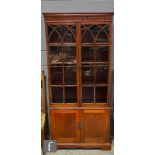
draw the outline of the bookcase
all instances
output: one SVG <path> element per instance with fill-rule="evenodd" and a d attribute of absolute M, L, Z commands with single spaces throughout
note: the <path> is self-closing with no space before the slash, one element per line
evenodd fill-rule
<path fill-rule="evenodd" d="M 44 13 L 44 17 L 46 30 L 46 44 L 48 69 L 49 106 L 51 139 L 57 140 L 58 144 L 58 148 L 96 148 L 109 149 L 111 148 L 110 139 L 110 105 L 111 71 L 111 61 L 112 39 L 112 21 L 113 13 Z"/>

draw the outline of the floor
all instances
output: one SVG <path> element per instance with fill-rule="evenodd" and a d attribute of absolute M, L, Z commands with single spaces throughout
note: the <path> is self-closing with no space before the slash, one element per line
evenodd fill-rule
<path fill-rule="evenodd" d="M 46 155 L 114 155 L 114 147 L 112 144 L 112 148 L 111 151 L 104 151 L 100 149 L 88 149 L 90 150 L 82 149 L 62 149 L 56 151 L 58 152 L 54 153 L 46 153 Z"/>

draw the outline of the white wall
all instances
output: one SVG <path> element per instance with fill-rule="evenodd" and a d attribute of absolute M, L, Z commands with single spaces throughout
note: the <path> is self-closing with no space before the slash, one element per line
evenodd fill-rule
<path fill-rule="evenodd" d="M 42 12 L 113 12 L 114 8 L 113 1 L 111 0 L 67 0 L 63 1 L 61 0 L 57 1 L 45 0 L 47 1 L 42 1 Z"/>

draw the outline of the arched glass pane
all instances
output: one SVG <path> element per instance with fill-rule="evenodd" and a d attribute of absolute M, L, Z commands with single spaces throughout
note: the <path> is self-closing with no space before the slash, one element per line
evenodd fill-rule
<path fill-rule="evenodd" d="M 52 34 L 49 36 L 49 43 L 61 43 L 61 38 L 58 32 L 54 30 L 50 33 Z"/>
<path fill-rule="evenodd" d="M 90 31 L 87 30 L 84 34 L 82 39 L 82 43 L 93 43 L 94 41 L 94 39 Z"/>
<path fill-rule="evenodd" d="M 63 41 L 65 43 L 75 43 L 76 41 L 76 36 L 75 38 L 76 34 L 76 30 L 75 26 L 68 26 L 67 25 L 66 30 L 63 37 L 64 38 Z"/>
<path fill-rule="evenodd" d="M 100 31 L 98 31 L 98 34 L 96 36 L 96 41 L 97 43 L 108 42 L 109 40 L 109 25 L 100 25 Z"/>

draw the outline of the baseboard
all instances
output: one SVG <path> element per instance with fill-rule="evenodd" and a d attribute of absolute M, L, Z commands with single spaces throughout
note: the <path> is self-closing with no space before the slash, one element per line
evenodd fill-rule
<path fill-rule="evenodd" d="M 111 143 L 58 143 L 57 146 L 58 150 L 60 148 L 74 148 L 72 149 L 77 148 L 75 149 L 80 148 L 100 148 L 104 150 L 111 150 Z"/>

